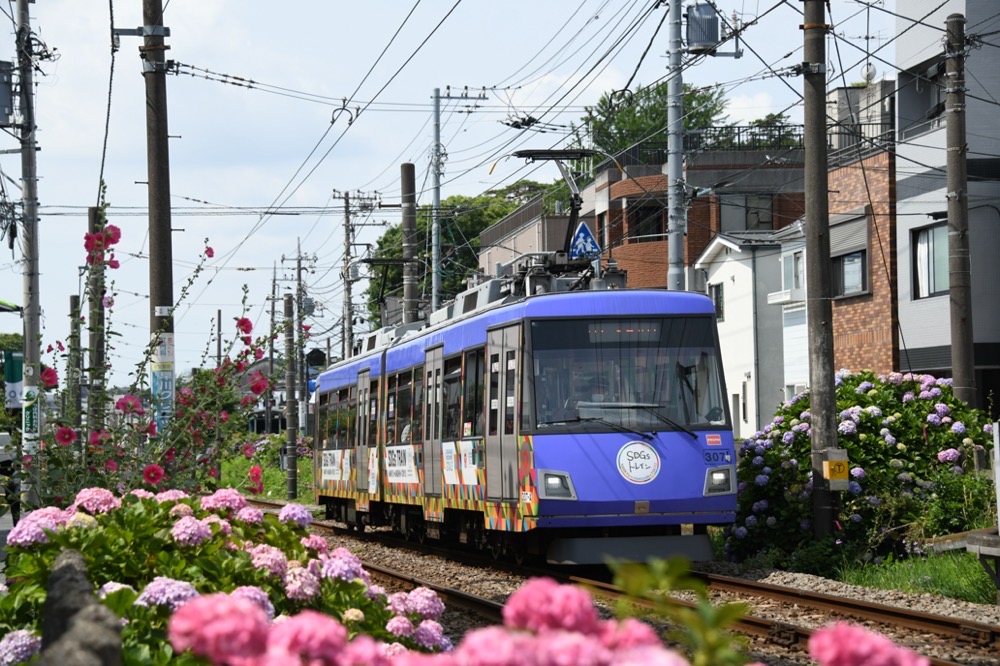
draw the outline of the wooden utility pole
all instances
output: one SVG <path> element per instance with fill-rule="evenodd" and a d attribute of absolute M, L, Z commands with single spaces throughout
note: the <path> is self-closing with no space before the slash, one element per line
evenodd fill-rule
<path fill-rule="evenodd" d="M 293 294 L 284 294 L 284 313 L 286 369 L 285 387 L 286 397 L 286 436 L 285 459 L 287 479 L 287 500 L 293 500 L 297 499 L 297 453 L 296 448 L 298 425 L 297 402 L 295 396 L 296 380 L 295 324 L 294 317 L 295 311 Z"/>
<path fill-rule="evenodd" d="M 143 45 L 140 49 L 146 94 L 148 203 L 150 251 L 149 271 L 150 285 L 150 338 L 154 350 L 151 367 L 151 388 L 156 407 L 155 416 L 159 432 L 163 432 L 172 415 L 174 406 L 175 346 L 172 313 L 175 304 L 173 294 L 171 218 L 165 52 L 169 47 L 164 44 L 164 37 L 170 33 L 162 24 L 163 11 L 162 0 L 143 0 Z"/>
<path fill-rule="evenodd" d="M 829 223 L 826 118 L 826 55 L 825 40 L 831 27 L 826 24 L 824 0 L 804 0 L 804 44 L 804 145 L 805 224 L 807 271 L 807 328 L 809 339 L 810 402 L 812 437 L 811 463 L 813 490 L 813 529 L 816 539 L 832 534 L 834 515 L 834 496 L 824 475 L 824 464 L 829 450 L 837 447 L 837 424 L 833 344 Z"/>
<path fill-rule="evenodd" d="M 951 354 L 954 396 L 973 406 L 977 405 L 975 374 L 973 321 L 971 286 L 970 244 L 968 234 L 968 199 L 965 88 L 965 17 L 961 14 L 952 14 L 947 17 L 946 68 L 946 141 L 947 193 Z"/>

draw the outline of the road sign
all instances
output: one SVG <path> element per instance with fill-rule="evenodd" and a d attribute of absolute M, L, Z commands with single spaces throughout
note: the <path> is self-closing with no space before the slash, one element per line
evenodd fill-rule
<path fill-rule="evenodd" d="M 573 235 L 568 254 L 570 259 L 586 258 L 595 259 L 601 257 L 601 249 L 594 235 L 585 222 L 580 222 Z"/>

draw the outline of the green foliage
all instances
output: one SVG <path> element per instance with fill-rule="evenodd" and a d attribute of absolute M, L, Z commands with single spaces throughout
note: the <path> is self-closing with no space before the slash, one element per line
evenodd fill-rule
<path fill-rule="evenodd" d="M 620 618 L 631 614 L 634 599 L 652 603 L 656 613 L 662 615 L 674 628 L 670 633 L 670 641 L 683 647 L 689 654 L 691 666 L 741 666 L 746 663 L 745 646 L 729 629 L 739 618 L 747 613 L 748 607 L 741 603 L 714 605 L 709 599 L 704 585 L 690 575 L 690 563 L 681 557 L 668 560 L 651 560 L 647 563 L 621 562 L 609 564 L 615 576 L 615 584 L 621 588 L 629 598 L 617 602 L 616 613 Z M 697 600 L 692 607 L 679 604 L 669 596 L 671 592 L 690 591 L 696 594 Z"/>
<path fill-rule="evenodd" d="M 20 333 L 0 333 L 0 350 L 10 350 L 19 351 L 23 349 L 23 335 Z M 0 355 L 0 365 L 2 365 L 2 355 Z"/>
<path fill-rule="evenodd" d="M 574 129 L 575 143 L 579 146 L 589 146 L 591 142 L 601 151 L 614 155 L 635 145 L 649 141 L 666 143 L 667 137 L 668 83 L 662 82 L 651 86 L 639 86 L 634 94 L 624 95 L 619 91 L 604 94 L 589 114 L 581 119 L 581 127 Z M 725 124 L 726 119 L 725 110 L 727 102 L 723 88 L 696 88 L 684 83 L 684 126 L 686 130 L 700 129 Z"/>
<path fill-rule="evenodd" d="M 279 450 L 287 444 L 285 434 L 260 435 L 256 436 L 244 434 L 232 440 L 231 449 L 236 453 L 222 464 L 221 486 L 237 488 L 242 491 L 253 492 L 254 484 L 250 477 L 250 470 L 254 467 L 260 468 L 262 483 L 262 491 L 260 495 L 267 498 L 287 498 L 288 473 L 279 468 Z M 297 492 L 296 501 L 313 501 L 313 452 L 309 438 L 300 438 L 297 450 Z"/>
<path fill-rule="evenodd" d="M 904 549 L 904 542 L 995 524 L 991 508 L 991 483 L 974 472 L 974 461 L 992 447 L 991 426 L 987 415 L 954 397 L 949 380 L 938 380 L 931 376 L 893 373 L 881 378 L 868 371 L 855 374 L 843 370 L 837 374 L 838 446 L 847 450 L 850 469 L 849 490 L 840 494 L 833 543 L 814 542 L 812 525 L 811 424 L 809 393 L 804 393 L 781 405 L 772 422 L 741 445 L 738 465 L 739 491 L 737 520 L 725 547 L 727 556 L 738 560 L 766 557 L 780 565 L 815 572 L 857 558 L 873 558 Z"/>
<path fill-rule="evenodd" d="M 440 209 L 441 249 L 441 299 L 446 301 L 465 288 L 467 278 L 478 270 L 479 235 L 489 226 L 500 220 L 537 195 L 548 189 L 545 185 L 530 181 L 521 181 L 510 186 L 473 197 L 454 195 L 442 201 Z M 365 290 L 368 316 L 372 322 L 381 322 L 379 298 L 380 293 L 387 295 L 398 294 L 402 288 L 402 263 L 379 269 Z M 431 256 L 432 212 L 431 206 L 423 206 L 417 210 L 417 230 L 416 247 L 423 268 L 419 271 L 418 293 L 430 294 L 432 285 L 432 275 L 429 269 Z M 388 229 L 377 241 L 374 257 L 380 259 L 402 259 L 402 225 L 397 225 Z"/>
<path fill-rule="evenodd" d="M 993 604 L 997 601 L 995 586 L 975 554 L 963 550 L 939 553 L 929 552 L 926 557 L 898 559 L 890 556 L 880 563 L 871 562 L 846 568 L 839 573 L 838 579 L 849 584 L 880 589 L 894 589 L 916 594 L 929 594 L 964 600 L 972 603 Z"/>

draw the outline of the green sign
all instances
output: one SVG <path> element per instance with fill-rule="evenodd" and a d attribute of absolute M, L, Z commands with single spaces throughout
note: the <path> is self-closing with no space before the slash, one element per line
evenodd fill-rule
<path fill-rule="evenodd" d="M 37 392 L 33 389 L 28 389 L 24 391 L 23 414 L 23 432 L 26 439 L 32 435 L 37 436 L 40 432 L 40 405 Z"/>

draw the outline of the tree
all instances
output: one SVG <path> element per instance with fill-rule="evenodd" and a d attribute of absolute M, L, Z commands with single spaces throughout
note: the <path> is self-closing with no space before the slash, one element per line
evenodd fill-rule
<path fill-rule="evenodd" d="M 614 155 L 633 146 L 647 141 L 666 142 L 667 134 L 668 83 L 663 82 L 650 86 L 640 86 L 635 93 L 616 91 L 603 94 L 596 106 L 581 120 L 582 126 L 574 129 L 575 144 L 583 148 L 591 143 L 603 152 Z M 727 103 L 724 91 L 720 88 L 696 88 L 684 83 L 684 125 L 686 130 L 700 129 L 725 124 L 726 118 L 725 110 Z M 589 135 L 589 141 L 584 141 L 584 135 Z"/>
<path fill-rule="evenodd" d="M 442 201 L 440 209 L 441 251 L 441 299 L 446 301 L 464 289 L 466 278 L 478 270 L 479 235 L 484 230 L 536 196 L 549 190 L 551 186 L 531 181 L 524 180 L 494 191 L 490 191 L 474 197 L 454 195 Z M 380 321 L 379 295 L 397 295 L 402 291 L 402 263 L 378 268 L 364 293 L 369 320 L 376 322 Z M 420 264 L 418 291 L 423 295 L 430 295 L 432 288 L 432 276 L 430 271 L 432 223 L 432 207 L 420 206 L 417 212 L 417 251 Z M 402 259 L 402 228 L 400 223 L 388 229 L 377 241 L 374 257 L 378 259 Z"/>

